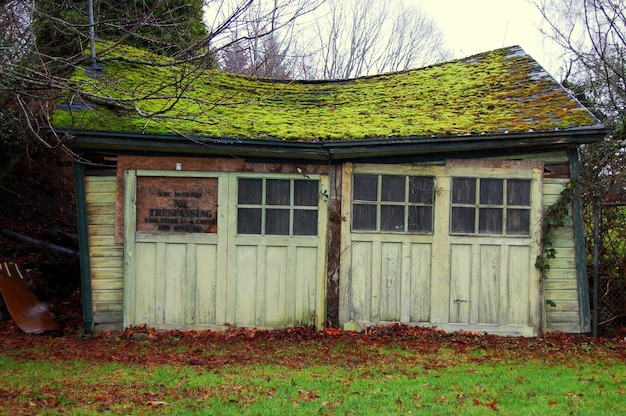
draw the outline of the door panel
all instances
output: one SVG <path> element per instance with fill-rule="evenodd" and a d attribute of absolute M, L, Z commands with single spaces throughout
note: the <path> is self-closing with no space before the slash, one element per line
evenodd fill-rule
<path fill-rule="evenodd" d="M 327 217 L 325 200 L 308 190 L 303 200 L 301 188 L 305 185 L 300 175 L 296 188 L 303 207 L 298 206 L 294 230 L 310 235 L 312 230 L 317 230 L 317 235 L 290 236 L 241 235 L 237 234 L 238 192 L 238 178 L 261 178 L 261 175 L 226 173 L 190 172 L 128 171 L 126 175 L 125 206 L 125 326 L 145 324 L 159 329 L 238 326 L 279 327 L 298 325 L 324 325 L 326 223 Z M 327 195 L 327 178 L 315 177 L 315 183 L 319 188 L 319 195 Z M 204 197 L 207 189 L 218 194 L 208 207 L 197 201 Z M 137 176 L 151 178 L 143 188 L 137 202 Z M 279 184 L 292 183 L 294 175 L 271 175 Z M 163 185 L 171 177 L 177 178 L 175 192 L 171 192 Z M 272 201 L 272 210 L 282 209 L 281 215 L 288 211 L 282 198 L 279 203 Z M 181 184 L 192 183 L 200 190 L 185 191 Z M 303 210 L 306 218 L 317 218 L 317 224 L 303 223 Z M 141 226 L 137 228 L 137 213 L 141 213 Z M 202 183 L 203 178 L 211 182 L 207 187 Z M 179 178 L 195 178 L 188 183 Z M 161 222 L 167 232 L 159 232 Z"/>
<path fill-rule="evenodd" d="M 539 274 L 533 261 L 540 252 L 541 218 L 541 169 L 531 164 L 525 169 L 501 167 L 495 161 L 492 169 L 485 161 L 482 166 L 408 166 L 352 164 L 344 165 L 342 214 L 347 218 L 342 224 L 342 264 L 340 282 L 339 317 L 341 324 L 357 321 L 361 326 L 396 321 L 412 324 L 432 325 L 447 330 L 483 331 L 520 335 L 535 335 L 539 329 L 541 312 Z M 393 228 L 386 225 L 393 210 Z M 411 216 L 412 210 L 421 212 L 422 216 Z M 395 183 L 399 190 L 390 189 Z"/>
<path fill-rule="evenodd" d="M 500 247 L 489 245 L 480 245 L 480 269 L 478 287 L 478 294 L 476 298 L 478 302 L 478 315 L 476 323 L 481 324 L 495 324 L 499 323 L 498 314 L 499 316 L 500 294 L 499 287 L 501 278 L 507 278 L 500 273 L 501 266 Z"/>
<path fill-rule="evenodd" d="M 471 296 L 470 287 L 472 279 L 472 272 L 473 268 L 472 259 L 472 246 L 467 244 L 461 245 L 452 245 L 450 259 L 451 263 L 450 272 L 450 323 L 470 323 L 470 304 Z"/>

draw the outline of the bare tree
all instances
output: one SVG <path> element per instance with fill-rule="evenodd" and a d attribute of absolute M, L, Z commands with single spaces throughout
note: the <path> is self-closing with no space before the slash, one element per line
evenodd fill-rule
<path fill-rule="evenodd" d="M 626 2 L 613 0 L 574 0 L 566 3 L 556 0 L 542 0 L 533 2 L 543 16 L 545 25 L 542 29 L 543 33 L 563 48 L 566 64 L 564 70 L 564 82 L 577 85 L 583 89 L 587 100 L 594 103 L 607 117 L 604 122 L 623 124 L 626 118 Z"/>
<path fill-rule="evenodd" d="M 563 49 L 563 83 L 607 125 L 614 129 L 603 142 L 581 147 L 581 174 L 579 180 L 585 221 L 589 224 L 594 224 L 594 208 L 597 203 L 626 202 L 626 3 L 618 0 L 574 0 L 567 2 L 556 0 L 539 0 L 533 2 L 544 17 L 543 33 L 557 43 Z M 607 215 L 602 216 L 600 226 L 603 241 L 613 244 L 603 244 L 600 256 L 603 276 L 623 276 L 624 266 L 624 254 L 623 243 L 626 239 L 625 218 L 623 209 L 607 209 Z M 594 255 L 589 251 L 595 244 L 591 230 L 586 236 L 589 259 Z"/>
<path fill-rule="evenodd" d="M 285 78 L 297 77 L 297 61 L 293 55 L 296 21 L 316 11 L 326 0 L 301 0 L 280 5 L 276 0 L 270 1 L 257 1 L 243 12 L 237 24 L 232 26 L 215 38 L 213 45 L 219 49 L 217 56 L 220 68 L 227 71 L 258 77 Z"/>
<path fill-rule="evenodd" d="M 254 40 L 275 60 L 281 56 L 283 49 L 278 49 L 272 35 L 320 5 L 322 0 L 205 0 L 206 26 L 202 32 L 195 28 L 193 37 L 186 34 L 192 27 L 197 27 L 193 20 L 198 18 L 183 13 L 190 4 L 197 5 L 200 0 L 189 2 L 177 0 L 139 0 L 131 2 L 119 2 L 115 0 L 93 1 L 96 6 L 94 23 L 97 38 L 109 40 L 108 46 L 100 48 L 98 57 L 106 58 L 107 51 L 119 44 L 144 45 L 165 51 L 175 59 L 171 64 L 188 63 L 187 80 L 164 80 L 164 82 L 179 82 L 181 86 L 178 90 L 182 93 L 188 84 L 194 82 L 194 71 L 212 64 L 219 50 Z M 88 46 L 90 25 L 87 17 L 86 2 L 82 0 L 47 1 L 39 0 L 9 0 L 0 7 L 0 77 L 0 99 L 3 105 L 3 125 L 19 119 L 24 130 L 30 131 L 30 137 L 49 147 L 59 146 L 61 142 L 50 143 L 44 140 L 47 136 L 41 133 L 58 96 L 81 88 L 67 80 L 74 67 L 88 63 L 89 59 L 84 50 Z M 251 26 L 251 15 L 257 28 L 253 34 L 241 29 Z M 117 3 L 122 10 L 112 10 Z M 166 37 L 162 35 L 166 31 L 170 34 Z"/>
<path fill-rule="evenodd" d="M 402 70 L 447 59 L 452 55 L 444 46 L 442 33 L 431 18 L 427 16 L 420 7 L 404 1 L 389 2 L 378 0 L 329 0 L 326 4 L 324 15 L 315 22 L 311 40 L 307 47 L 311 52 L 309 58 L 312 62 L 311 67 L 317 69 L 317 73 L 313 74 L 312 78 L 350 78 L 368 74 Z"/>

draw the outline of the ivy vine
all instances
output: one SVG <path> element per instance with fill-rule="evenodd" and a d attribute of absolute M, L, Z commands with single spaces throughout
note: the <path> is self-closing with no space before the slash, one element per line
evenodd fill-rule
<path fill-rule="evenodd" d="M 542 254 L 538 255 L 534 266 L 546 273 L 550 268 L 549 260 L 556 258 L 557 250 L 553 247 L 556 240 L 555 231 L 559 228 L 569 225 L 569 211 L 575 192 L 575 185 L 574 181 L 570 181 L 566 185 L 556 202 L 549 206 L 544 216 L 542 231 L 542 244 L 543 250 Z M 556 307 L 556 303 L 549 299 L 545 302 L 552 307 Z"/>

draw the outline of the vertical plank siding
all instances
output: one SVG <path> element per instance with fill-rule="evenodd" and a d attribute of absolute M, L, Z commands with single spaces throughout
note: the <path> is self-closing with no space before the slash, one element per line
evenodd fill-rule
<path fill-rule="evenodd" d="M 567 225 L 558 229 L 555 233 L 556 239 L 552 247 L 556 249 L 556 258 L 549 260 L 550 270 L 544 272 L 543 280 L 544 296 L 545 301 L 552 301 L 556 306 L 544 305 L 545 327 L 547 331 L 559 331 L 571 333 L 578 333 L 583 332 L 581 325 L 581 310 L 579 302 L 579 290 L 577 278 L 576 262 L 574 246 L 574 232 L 571 206 L 569 210 L 570 217 Z M 545 178 L 544 183 L 544 209 L 547 210 L 549 206 L 558 200 L 569 179 L 563 178 Z"/>
<path fill-rule="evenodd" d="M 85 179 L 87 214 L 87 225 L 92 291 L 93 318 L 94 330 L 99 331 L 111 329 L 120 330 L 122 325 L 124 283 L 123 278 L 123 245 L 115 243 L 115 219 L 116 177 L 88 176 Z"/>

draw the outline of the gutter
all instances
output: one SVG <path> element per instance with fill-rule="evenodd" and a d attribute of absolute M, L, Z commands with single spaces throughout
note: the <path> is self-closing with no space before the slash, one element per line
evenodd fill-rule
<path fill-rule="evenodd" d="M 57 134 L 69 135 L 75 148 L 83 150 L 126 152 L 201 154 L 231 156 L 278 157 L 325 161 L 375 157 L 428 154 L 447 152 L 534 148 L 593 143 L 601 140 L 611 131 L 600 125 L 577 129 L 533 132 L 443 136 L 419 136 L 395 138 L 382 138 L 323 141 L 299 141 L 291 140 L 212 137 L 200 137 L 159 134 L 144 134 L 109 131 L 57 131 Z"/>

